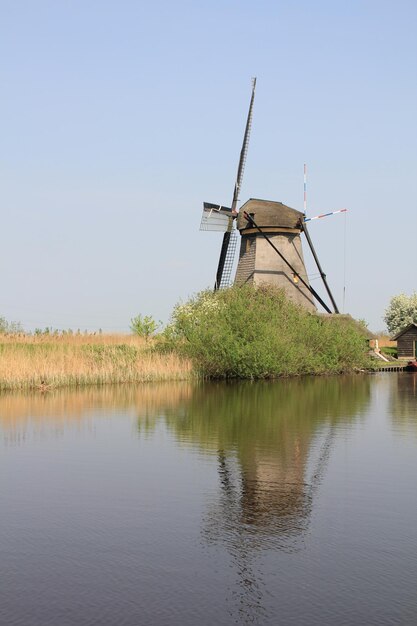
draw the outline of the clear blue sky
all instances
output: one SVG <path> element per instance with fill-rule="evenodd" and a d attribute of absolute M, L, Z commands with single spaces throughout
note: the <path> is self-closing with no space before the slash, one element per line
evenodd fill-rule
<path fill-rule="evenodd" d="M 349 208 L 345 249 L 343 214 L 311 223 L 310 232 L 340 307 L 346 282 L 345 311 L 367 320 L 374 331 L 383 328 L 382 316 L 391 296 L 416 289 L 417 208 L 416 191 L 417 153 L 417 3 L 413 0 L 299 0 L 213 0 L 209 2 L 162 0 L 0 0 L 0 74 L 1 86 L 0 198 L 2 233 L 0 252 L 0 315 L 22 322 L 28 331 L 36 327 L 127 330 L 131 317 L 141 312 L 166 321 L 175 302 L 213 284 L 221 240 L 220 234 L 198 232 L 203 200 L 230 204 L 250 93 L 251 75 L 258 77 L 252 134 L 241 198 L 258 197 L 280 201 L 302 210 L 304 161 L 309 165 L 308 210 L 311 215 L 343 207 Z"/>

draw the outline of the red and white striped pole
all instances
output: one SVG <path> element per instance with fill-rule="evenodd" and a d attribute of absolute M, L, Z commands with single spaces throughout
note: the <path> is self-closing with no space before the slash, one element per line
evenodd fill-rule
<path fill-rule="evenodd" d="M 305 218 L 304 221 L 305 222 L 311 221 L 317 219 L 323 218 L 329 216 L 339 213 L 347 212 L 349 210 L 345 208 L 343 209 L 318 215 L 311 218 Z"/>

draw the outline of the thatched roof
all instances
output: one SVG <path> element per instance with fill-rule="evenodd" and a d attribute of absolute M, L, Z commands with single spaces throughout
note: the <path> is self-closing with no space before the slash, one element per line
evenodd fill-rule
<path fill-rule="evenodd" d="M 251 198 L 240 208 L 239 214 L 237 220 L 237 226 L 240 231 L 248 227 L 248 223 L 244 217 L 243 212 L 254 213 L 253 218 L 259 227 L 263 227 L 298 228 L 299 221 L 304 219 L 304 213 L 287 206 L 280 202 L 271 201 Z"/>

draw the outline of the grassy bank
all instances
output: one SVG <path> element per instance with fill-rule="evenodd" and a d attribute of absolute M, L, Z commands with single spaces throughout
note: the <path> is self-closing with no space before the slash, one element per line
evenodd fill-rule
<path fill-rule="evenodd" d="M 61 336 L 47 335 L 34 336 L 20 334 L 0 335 L 0 390 L 36 389 L 46 389 L 65 386 L 99 385 L 114 383 L 174 380 L 186 380 L 193 377 L 193 369 L 190 359 L 170 352 L 155 352 L 153 340 L 147 341 L 139 337 L 124 335 L 65 335 Z"/>

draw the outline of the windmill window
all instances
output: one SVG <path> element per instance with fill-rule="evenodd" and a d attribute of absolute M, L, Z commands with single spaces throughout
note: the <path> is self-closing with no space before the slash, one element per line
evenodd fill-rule
<path fill-rule="evenodd" d="M 245 251 L 248 252 L 250 251 L 251 243 L 250 239 L 248 237 L 246 241 L 246 246 Z"/>

